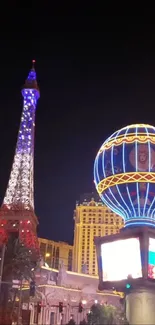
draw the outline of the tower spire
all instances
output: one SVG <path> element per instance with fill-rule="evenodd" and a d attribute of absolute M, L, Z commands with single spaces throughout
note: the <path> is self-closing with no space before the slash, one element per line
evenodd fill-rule
<path fill-rule="evenodd" d="M 32 69 L 35 70 L 35 66 L 36 60 L 33 59 L 32 62 Z"/>
<path fill-rule="evenodd" d="M 19 231 L 20 238 L 28 244 L 29 240 L 29 246 L 35 246 L 37 219 L 34 212 L 34 187 L 33 183 L 34 147 L 35 114 L 37 101 L 40 96 L 39 88 L 37 83 L 36 74 L 34 67 L 34 61 L 24 85 L 22 89 L 23 103 L 23 108 L 20 125 L 16 147 L 11 173 L 3 203 L 0 209 L 0 234 L 5 227 L 5 235 L 10 231 L 15 230 Z"/>
<path fill-rule="evenodd" d="M 24 85 L 22 91 L 22 95 L 25 88 L 26 89 L 31 89 L 36 90 L 35 95 L 36 95 L 36 99 L 38 99 L 40 97 L 40 93 L 39 88 L 37 82 L 35 67 L 35 62 L 37 61 L 33 60 L 32 61 L 32 67 L 29 73 Z"/>

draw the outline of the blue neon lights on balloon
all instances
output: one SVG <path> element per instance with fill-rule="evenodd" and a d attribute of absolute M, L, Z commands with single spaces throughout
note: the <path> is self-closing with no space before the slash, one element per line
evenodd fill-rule
<path fill-rule="evenodd" d="M 111 210 L 123 217 L 124 221 L 127 223 L 126 226 L 137 224 L 155 225 L 155 127 L 153 126 L 142 124 L 135 124 L 137 125 L 128 126 L 120 130 L 113 133 L 102 145 L 96 157 L 94 164 L 94 182 L 101 198 L 105 204 L 109 206 Z M 149 181 L 150 174 L 154 180 Z M 119 177 L 123 177 L 120 182 L 118 181 Z M 145 178 L 141 176 L 145 174 Z"/>

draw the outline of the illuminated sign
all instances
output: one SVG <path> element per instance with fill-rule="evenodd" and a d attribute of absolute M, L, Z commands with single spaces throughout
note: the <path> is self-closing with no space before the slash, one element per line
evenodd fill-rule
<path fill-rule="evenodd" d="M 149 242 L 148 257 L 148 277 L 152 279 L 155 279 L 155 238 L 149 238 Z"/>
<path fill-rule="evenodd" d="M 118 281 L 127 279 L 128 277 L 129 276 L 136 279 L 137 278 L 141 278 L 142 276 L 141 256 L 140 253 L 140 245 L 139 238 L 131 238 L 127 239 L 119 240 L 107 243 L 103 243 L 101 246 L 101 255 L 102 263 L 103 277 L 103 281 Z"/>

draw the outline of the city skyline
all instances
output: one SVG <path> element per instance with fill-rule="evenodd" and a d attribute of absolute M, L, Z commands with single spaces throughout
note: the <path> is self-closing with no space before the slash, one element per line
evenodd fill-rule
<path fill-rule="evenodd" d="M 117 25 L 108 18 L 101 19 L 88 17 L 84 20 L 81 16 L 80 25 L 76 23 L 78 19 L 69 19 L 66 24 L 65 13 L 63 18 L 53 16 L 53 20 L 47 18 L 47 23 L 39 25 L 38 12 L 29 17 L 29 24 L 22 25 L 22 33 L 20 27 L 21 22 L 18 14 L 12 12 L 12 17 L 8 12 L 4 16 L 3 27 L 1 31 L 2 41 L 2 59 L 0 63 L 1 71 L 1 121 L 0 136 L 1 140 L 0 201 L 2 203 L 5 193 L 13 159 L 22 107 L 22 101 L 20 90 L 23 84 L 32 59 L 36 59 L 36 68 L 41 95 L 37 110 L 35 145 L 35 207 L 39 222 L 38 233 L 39 237 L 65 241 L 72 243 L 73 225 L 73 213 L 76 201 L 82 193 L 95 191 L 93 180 L 93 164 L 98 149 L 105 139 L 114 131 L 133 122 L 154 124 L 155 84 L 155 65 L 154 60 L 155 49 L 153 36 L 155 28 L 146 24 L 126 21 L 122 32 L 121 20 Z M 22 12 L 22 20 L 27 22 L 27 12 Z M 8 31 L 6 27 L 9 20 L 13 27 Z M 37 30 L 35 37 L 33 32 L 35 23 Z M 72 20 L 72 32 L 69 26 Z M 56 22 L 59 27 L 54 29 Z"/>

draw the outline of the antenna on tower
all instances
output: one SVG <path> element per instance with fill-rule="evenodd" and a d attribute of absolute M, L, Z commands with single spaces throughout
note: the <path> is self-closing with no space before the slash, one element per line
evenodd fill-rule
<path fill-rule="evenodd" d="M 35 61 L 33 58 L 32 63 L 32 70 L 36 69 L 35 68 L 36 59 Z"/>

